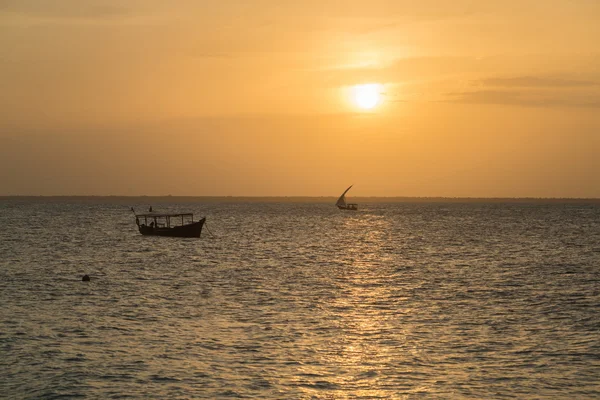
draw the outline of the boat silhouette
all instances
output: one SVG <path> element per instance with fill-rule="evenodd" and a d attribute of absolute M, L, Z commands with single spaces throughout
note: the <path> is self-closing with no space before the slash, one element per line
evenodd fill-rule
<path fill-rule="evenodd" d="M 339 209 L 344 210 L 349 210 L 354 211 L 358 210 L 358 204 L 354 203 L 346 203 L 345 198 L 346 193 L 351 189 L 353 185 L 352 185 L 346 189 L 338 199 L 336 203 L 336 205 Z"/>

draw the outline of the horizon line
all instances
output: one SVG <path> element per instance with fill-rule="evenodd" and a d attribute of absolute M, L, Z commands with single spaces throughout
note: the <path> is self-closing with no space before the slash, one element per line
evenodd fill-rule
<path fill-rule="evenodd" d="M 178 199 L 185 200 L 195 199 L 218 200 L 311 200 L 336 199 L 338 196 L 325 195 L 321 196 L 306 196 L 294 195 L 290 196 L 276 195 L 263 196 L 253 195 L 0 195 L 0 200 L 9 199 L 38 199 L 42 198 L 55 199 L 65 199 L 69 198 L 76 199 L 151 199 L 160 200 L 169 199 L 174 200 Z M 582 202 L 583 201 L 600 202 L 600 197 L 535 197 L 531 196 L 515 197 L 502 197 L 444 196 L 353 196 L 353 201 L 362 200 L 366 200 L 383 201 L 387 200 L 404 201 L 508 201 L 550 201 L 554 202 L 565 201 L 569 202 L 576 201 Z"/>

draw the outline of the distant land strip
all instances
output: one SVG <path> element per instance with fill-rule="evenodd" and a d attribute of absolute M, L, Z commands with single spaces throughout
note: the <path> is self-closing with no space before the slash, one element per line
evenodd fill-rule
<path fill-rule="evenodd" d="M 0 201 L 9 200 L 13 201 L 38 202 L 88 202 L 92 203 L 105 202 L 120 204 L 129 204 L 133 205 L 141 204 L 178 203 L 330 203 L 334 204 L 338 196 L 211 196 L 106 196 L 40 196 L 6 195 L 0 197 Z M 539 203 L 545 203 L 554 204 L 558 203 L 575 204 L 600 204 L 600 198 L 536 198 L 530 197 L 514 198 L 494 197 L 496 198 L 474 197 L 369 197 L 352 196 L 352 202 L 361 204 L 388 203 Z"/>

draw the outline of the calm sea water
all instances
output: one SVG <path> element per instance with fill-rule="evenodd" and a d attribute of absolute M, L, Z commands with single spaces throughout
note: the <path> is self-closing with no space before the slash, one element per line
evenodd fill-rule
<path fill-rule="evenodd" d="M 224 203 L 152 204 L 155 211 L 191 211 L 208 217 L 201 239 L 145 238 L 138 233 L 129 206 L 144 208 L 149 204 L 113 204 L 106 202 L 0 200 L 0 397 L 9 399 L 104 398 L 165 399 L 210 398 L 321 399 L 600 398 L 600 204 L 403 203 L 365 205 L 359 212 L 342 212 L 325 203 Z M 80 281 L 83 274 L 91 275 L 91 282 Z"/>

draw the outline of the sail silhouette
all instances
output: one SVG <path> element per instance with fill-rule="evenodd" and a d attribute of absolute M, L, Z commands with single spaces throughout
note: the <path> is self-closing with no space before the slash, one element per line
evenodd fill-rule
<path fill-rule="evenodd" d="M 347 192 L 351 189 L 353 185 L 351 185 L 346 189 L 338 199 L 336 203 L 336 205 L 339 209 L 346 210 L 356 210 L 358 209 L 358 205 L 354 203 L 346 203 L 345 196 Z"/>

